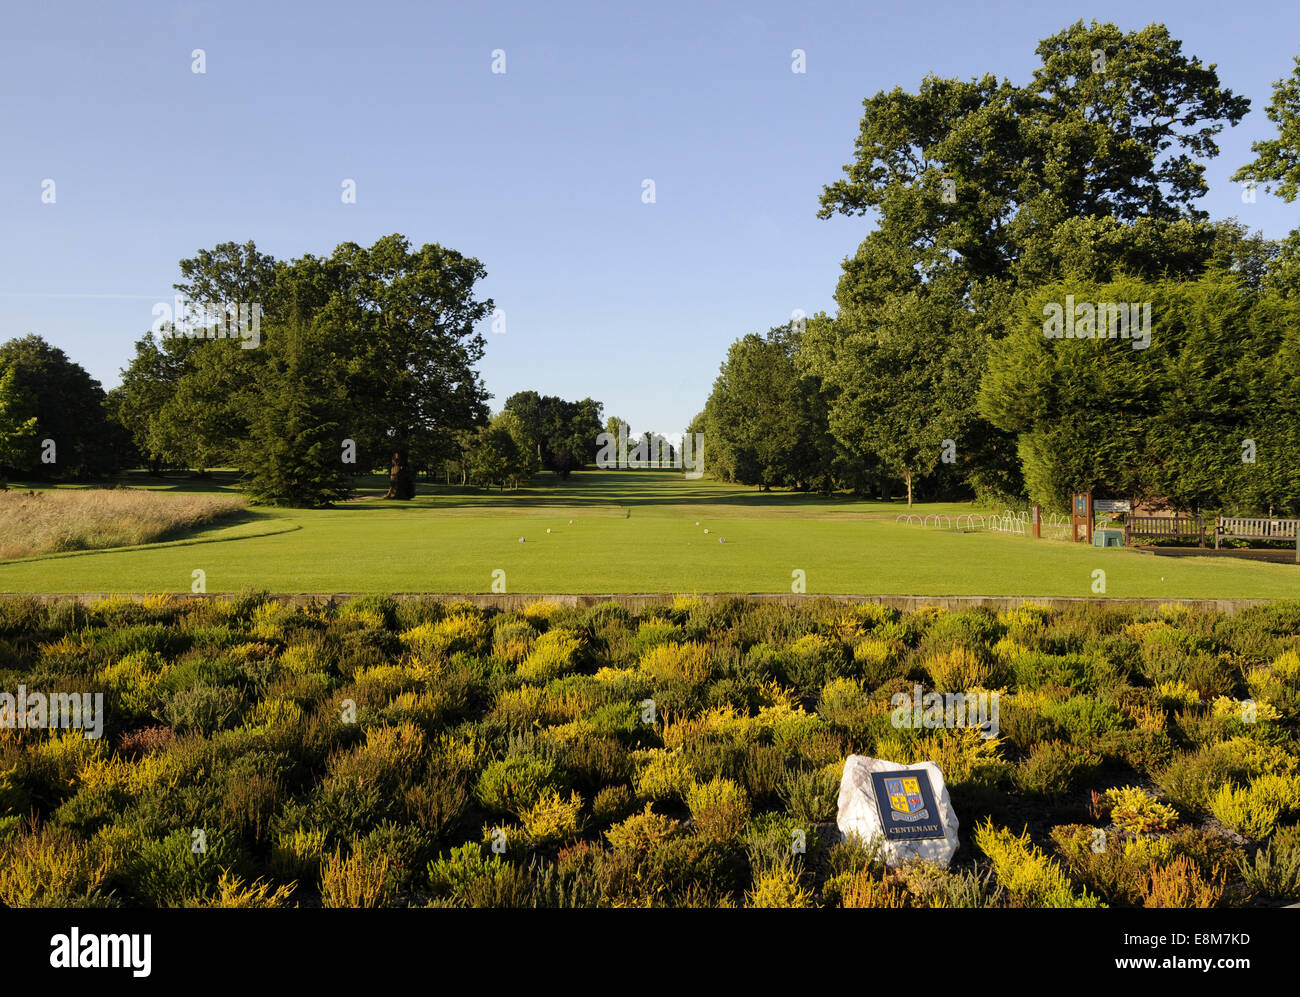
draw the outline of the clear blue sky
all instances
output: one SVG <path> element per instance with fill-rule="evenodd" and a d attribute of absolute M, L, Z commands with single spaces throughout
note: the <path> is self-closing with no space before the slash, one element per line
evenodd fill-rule
<path fill-rule="evenodd" d="M 899 85 L 911 90 L 927 72 L 966 78 L 989 71 L 1023 83 L 1033 70 L 1035 42 L 1080 18 L 1114 22 L 1128 31 L 1159 20 L 1253 105 L 1242 126 L 1224 132 L 1203 208 L 1279 237 L 1298 223 L 1300 209 L 1264 194 L 1247 206 L 1227 177 L 1249 157 L 1250 142 L 1275 133 L 1264 112 L 1273 80 L 1289 75 L 1300 46 L 1300 8 L 1289 2 L 1107 2 L 1090 4 L 793 2 L 525 3 L 18 3 L 6 5 L 0 24 L 0 339 L 38 332 L 112 387 L 159 300 L 170 300 L 178 260 L 221 241 L 253 241 L 282 259 L 400 231 L 414 243 L 439 242 L 481 259 L 490 274 L 482 290 L 507 311 L 507 334 L 490 335 L 482 371 L 496 408 L 517 389 L 599 399 L 639 431 L 677 432 L 703 405 L 730 342 L 788 319 L 793 309 L 831 310 L 840 265 L 866 232 L 866 219 L 817 220 L 817 195 L 850 158 L 864 96 Z M 342 179 L 357 181 L 357 204 L 340 203 Z M 791 73 L 791 51 L 807 51 L 807 74 Z M 190 72 L 194 48 L 206 50 L 207 74 Z M 56 180 L 57 203 L 40 203 L 44 178 Z M 644 178 L 657 182 L 657 204 L 641 203 Z M 491 52 L 506 51 L 506 74 L 491 73 Z"/>

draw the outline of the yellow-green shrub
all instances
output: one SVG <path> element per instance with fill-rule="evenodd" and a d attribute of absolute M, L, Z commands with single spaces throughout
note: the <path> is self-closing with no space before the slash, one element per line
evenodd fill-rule
<path fill-rule="evenodd" d="M 583 804 L 582 797 L 575 791 L 565 801 L 556 790 L 543 795 L 533 806 L 526 809 L 519 815 L 525 833 L 532 844 L 539 847 L 545 847 L 562 843 L 577 837 L 581 831 L 583 822 L 580 812 Z"/>
<path fill-rule="evenodd" d="M 115 867 L 114 857 L 66 830 L 44 826 L 37 830 L 19 834 L 0 847 L 0 901 L 10 907 L 93 905 L 99 900 L 106 880 Z"/>
<path fill-rule="evenodd" d="M 802 885 L 797 869 L 783 865 L 763 872 L 756 876 L 753 888 L 746 894 L 746 906 L 752 908 L 782 909 L 815 907 L 812 891 Z"/>
<path fill-rule="evenodd" d="M 1267 773 L 1250 781 L 1249 785 L 1243 788 L 1227 784 L 1221 787 L 1210 802 L 1210 812 L 1227 827 L 1255 840 L 1262 840 L 1271 834 L 1280 816 L 1300 809 L 1300 777 L 1283 775 L 1278 773 Z"/>
<path fill-rule="evenodd" d="M 583 647 L 583 641 L 576 632 L 560 627 L 551 630 L 537 638 L 527 656 L 518 667 L 517 672 L 522 679 L 531 682 L 546 682 L 574 670 Z"/>
<path fill-rule="evenodd" d="M 664 841 L 680 832 L 680 825 L 678 821 L 653 812 L 648 802 L 643 812 L 633 814 L 606 830 L 606 836 L 615 852 L 643 854 L 651 851 Z"/>
<path fill-rule="evenodd" d="M 958 645 L 946 652 L 932 656 L 923 663 L 937 690 L 954 692 L 990 688 L 998 684 L 1002 670 L 998 665 L 962 646 Z"/>
<path fill-rule="evenodd" d="M 116 663 L 101 669 L 97 677 L 108 689 L 116 694 L 123 709 L 137 717 L 149 715 L 154 705 L 159 684 L 171 668 L 157 652 L 145 650 L 130 652 Z"/>
<path fill-rule="evenodd" d="M 687 758 L 679 752 L 665 749 L 647 749 L 633 753 L 632 758 L 637 765 L 633 783 L 638 796 L 643 799 L 652 800 L 684 799 L 694 780 L 694 773 Z"/>
<path fill-rule="evenodd" d="M 212 898 L 186 900 L 181 906 L 190 908 L 266 909 L 287 907 L 296 884 L 290 884 L 277 887 L 270 882 L 258 879 L 248 883 L 236 875 L 223 871 L 217 884 L 217 895 Z"/>
<path fill-rule="evenodd" d="M 712 667 L 706 647 L 693 643 L 668 643 L 657 645 L 643 654 L 639 663 L 639 668 L 657 682 L 684 681 L 692 685 L 698 685 L 710 678 Z"/>
<path fill-rule="evenodd" d="M 488 623 L 476 613 L 458 613 L 435 622 L 421 624 L 399 634 L 403 644 L 418 654 L 451 654 L 457 652 L 476 654 L 482 653 L 486 646 L 489 635 Z"/>
<path fill-rule="evenodd" d="M 270 869 L 276 876 L 286 879 L 314 880 L 319 873 L 321 861 L 325 854 L 326 834 L 323 830 L 307 830 L 299 826 L 292 832 L 280 833 L 273 847 L 270 858 Z"/>
<path fill-rule="evenodd" d="M 706 783 L 697 783 L 687 791 L 687 804 L 692 814 L 697 831 L 706 838 L 721 842 L 731 841 L 738 837 L 748 821 L 751 807 L 749 797 L 743 787 L 729 779 L 718 777 Z"/>
<path fill-rule="evenodd" d="M 1156 800 L 1140 788 L 1128 786 L 1108 789 L 1105 794 L 1112 820 L 1120 830 L 1135 834 L 1142 834 L 1169 830 L 1178 819 L 1177 810 Z"/>
<path fill-rule="evenodd" d="M 988 857 L 999 882 L 1019 905 L 1027 907 L 1061 908 L 1106 906 L 1085 890 L 1076 895 L 1069 880 L 1059 866 L 1034 846 L 1027 832 L 1018 837 L 1005 828 L 994 828 L 991 820 L 975 828 L 974 843 Z"/>
<path fill-rule="evenodd" d="M 322 903 L 325 908 L 374 908 L 383 906 L 389 901 L 389 861 L 386 855 L 367 857 L 354 852 L 346 857 L 336 850 L 322 865 L 320 886 Z"/>

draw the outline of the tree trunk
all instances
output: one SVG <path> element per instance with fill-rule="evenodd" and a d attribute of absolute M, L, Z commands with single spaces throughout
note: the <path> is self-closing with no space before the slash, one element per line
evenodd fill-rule
<path fill-rule="evenodd" d="M 403 449 L 394 452 L 390 472 L 390 486 L 385 498 L 407 500 L 413 498 L 415 490 L 413 477 L 408 464 L 409 455 L 407 450 Z"/>
<path fill-rule="evenodd" d="M 909 471 L 904 474 L 905 481 L 907 486 L 907 491 L 908 495 L 907 500 L 909 510 L 913 504 L 913 479 L 912 472 Z"/>

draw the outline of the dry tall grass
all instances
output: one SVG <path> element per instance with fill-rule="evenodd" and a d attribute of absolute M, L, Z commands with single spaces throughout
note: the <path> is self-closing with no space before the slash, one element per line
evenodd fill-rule
<path fill-rule="evenodd" d="M 36 492 L 0 491 L 0 560 L 65 551 L 99 549 L 156 542 L 195 527 L 206 526 L 234 516 L 247 508 L 242 498 L 192 495 L 176 496 L 135 489 L 89 489 Z"/>

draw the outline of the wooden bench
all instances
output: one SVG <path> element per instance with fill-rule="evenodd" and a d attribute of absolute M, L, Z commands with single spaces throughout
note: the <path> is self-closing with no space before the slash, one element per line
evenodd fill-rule
<path fill-rule="evenodd" d="M 1124 521 L 1125 546 L 1129 545 L 1131 539 L 1136 537 L 1147 538 L 1166 538 L 1195 540 L 1200 546 L 1204 546 L 1204 525 L 1199 517 L 1173 515 L 1173 516 L 1126 515 Z"/>
<path fill-rule="evenodd" d="M 1215 548 L 1219 549 L 1221 538 L 1230 537 L 1240 539 L 1283 540 L 1296 544 L 1298 535 L 1297 529 L 1300 525 L 1300 520 L 1289 519 L 1227 517 L 1219 516 L 1217 522 L 1215 532 Z"/>

